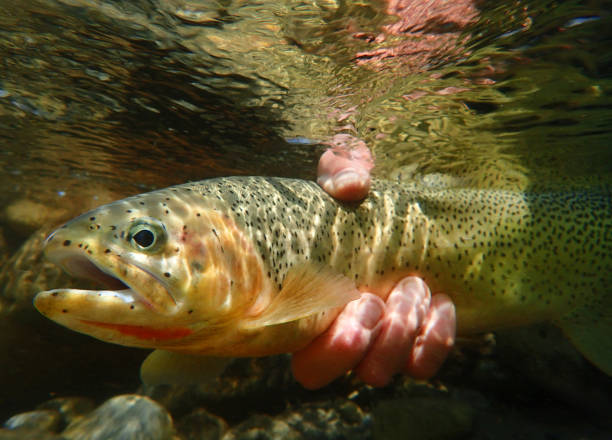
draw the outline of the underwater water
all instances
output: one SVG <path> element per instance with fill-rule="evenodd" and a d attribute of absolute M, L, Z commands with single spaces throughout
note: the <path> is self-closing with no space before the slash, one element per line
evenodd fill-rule
<path fill-rule="evenodd" d="M 553 328 L 539 328 L 529 333 L 498 334 L 493 348 L 489 339 L 465 341 L 430 385 L 416 385 L 402 378 L 383 390 L 371 390 L 349 377 L 319 392 L 307 392 L 292 381 L 285 357 L 239 363 L 214 390 L 164 389 L 150 391 L 139 389 L 138 368 L 147 351 L 113 346 L 71 332 L 43 319 L 30 304 L 35 293 L 74 282 L 41 257 L 42 240 L 54 227 L 88 209 L 125 196 L 188 181 L 227 175 L 273 175 L 313 179 L 320 154 L 335 134 L 347 133 L 366 142 L 376 157 L 376 177 L 443 175 L 466 186 L 527 191 L 544 188 L 585 188 L 612 184 L 612 2 L 546 1 L 356 1 L 34 0 L 26 2 L 0 1 L 0 363 L 0 420 L 37 407 L 55 411 L 61 404 L 44 402 L 73 395 L 85 400 L 83 414 L 112 396 L 140 391 L 162 403 L 172 416 L 180 438 L 193 438 L 206 424 L 231 438 L 247 437 L 249 416 L 259 414 L 271 439 L 275 422 L 286 424 L 293 439 L 315 437 L 289 420 L 315 418 L 317 413 L 338 414 L 336 423 L 318 421 L 330 438 L 393 438 L 376 420 L 395 420 L 397 407 L 416 414 L 423 406 L 453 422 L 447 430 L 427 438 L 578 438 L 604 438 L 609 426 L 611 380 L 584 361 Z M 60 433 L 71 419 L 64 415 L 48 431 Z"/>

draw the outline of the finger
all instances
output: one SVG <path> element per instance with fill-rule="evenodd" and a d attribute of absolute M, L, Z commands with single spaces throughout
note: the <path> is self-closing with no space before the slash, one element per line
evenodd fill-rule
<path fill-rule="evenodd" d="M 420 334 L 416 339 L 412 352 L 405 371 L 412 377 L 418 379 L 427 379 L 433 376 L 439 369 L 447 357 L 455 342 L 456 326 L 456 318 L 455 307 L 451 299 L 447 296 L 443 294 L 437 294 L 432 297 L 430 308 L 424 324 Z"/>
<path fill-rule="evenodd" d="M 348 135 L 335 135 L 331 142 L 332 148 L 328 150 L 321 156 L 318 167 L 318 176 L 317 181 L 322 188 L 335 198 L 347 201 L 354 201 L 362 199 L 367 196 L 371 183 L 370 174 L 373 164 L 371 152 L 363 141 Z"/>
<path fill-rule="evenodd" d="M 384 303 L 379 297 L 365 292 L 360 298 L 349 303 L 326 332 L 317 337 L 313 342 L 292 356 L 292 369 L 294 376 L 305 388 L 314 389 L 324 386 L 353 368 L 360 361 L 380 329 L 379 322 L 384 310 Z"/>
<path fill-rule="evenodd" d="M 374 386 L 385 386 L 395 374 L 403 370 L 409 359 L 414 341 L 427 314 L 429 308 L 431 295 L 429 289 L 421 279 L 416 277 L 409 277 L 402 280 L 393 290 L 386 301 L 386 312 L 382 320 L 382 327 L 380 333 L 371 348 L 357 368 L 356 372 L 362 381 Z"/>

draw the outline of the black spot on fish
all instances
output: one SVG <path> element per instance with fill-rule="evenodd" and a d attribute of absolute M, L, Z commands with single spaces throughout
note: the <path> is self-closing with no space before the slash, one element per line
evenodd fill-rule
<path fill-rule="evenodd" d="M 65 240 L 63 243 L 64 246 L 69 246 L 71 243 L 71 241 L 69 240 Z"/>
<path fill-rule="evenodd" d="M 168 278 L 172 275 L 168 272 L 165 272 L 164 275 L 164 276 Z"/>
<path fill-rule="evenodd" d="M 93 216 L 88 219 L 91 221 L 95 221 L 96 218 Z"/>
<path fill-rule="evenodd" d="M 66 313 L 69 311 L 67 309 L 63 309 L 62 312 L 62 313 Z"/>
<path fill-rule="evenodd" d="M 130 309 L 134 310 L 133 309 L 136 307 L 134 305 L 130 305 Z"/>
<path fill-rule="evenodd" d="M 107 248 L 107 250 L 106 248 L 104 252 L 108 254 L 109 252 L 110 254 L 111 250 Z"/>

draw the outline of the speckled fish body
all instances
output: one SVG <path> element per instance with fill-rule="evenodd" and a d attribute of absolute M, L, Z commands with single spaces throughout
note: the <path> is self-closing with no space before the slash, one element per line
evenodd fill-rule
<path fill-rule="evenodd" d="M 612 370 L 611 316 L 612 302 L 608 294 L 612 271 L 612 204 L 608 187 L 590 192 L 576 192 L 528 194 L 496 190 L 436 188 L 403 183 L 375 182 L 368 198 L 360 203 L 338 203 L 312 182 L 282 178 L 230 177 L 191 183 L 136 196 L 98 208 L 64 225 L 50 236 L 46 245 L 48 256 L 74 274 L 98 279 L 113 288 L 106 291 L 57 290 L 40 293 L 35 300 L 36 307 L 49 318 L 80 332 L 123 345 L 160 348 L 171 351 L 228 356 L 252 356 L 292 351 L 302 346 L 326 328 L 344 304 L 356 297 L 356 289 L 386 297 L 395 283 L 408 274 L 422 276 L 434 292 L 446 292 L 457 306 L 459 335 L 546 320 L 556 320 L 586 355 L 609 374 Z M 594 312 L 604 317 L 592 326 Z"/>

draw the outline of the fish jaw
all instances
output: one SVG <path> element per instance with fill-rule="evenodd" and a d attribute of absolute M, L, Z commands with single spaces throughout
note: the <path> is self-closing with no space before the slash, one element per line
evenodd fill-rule
<path fill-rule="evenodd" d="M 183 338 L 193 333 L 192 324 L 188 319 L 177 319 L 188 305 L 176 301 L 168 284 L 141 265 L 136 257 L 113 245 L 103 240 L 85 239 L 79 218 L 51 234 L 45 244 L 46 257 L 75 277 L 91 279 L 105 285 L 107 290 L 58 289 L 41 292 L 34 297 L 34 304 L 41 314 L 66 327 L 102 340 L 127 346 L 154 347 Z"/>
<path fill-rule="evenodd" d="M 100 269 L 93 261 L 80 255 L 66 256 L 64 251 L 60 264 L 68 272 L 77 276 L 89 278 L 119 288 L 114 290 L 57 289 L 38 293 L 34 300 L 34 304 L 41 314 L 63 326 L 105 341 L 128 346 L 145 347 L 155 347 L 173 340 L 183 338 L 193 333 L 190 323 L 177 321 L 176 316 L 180 315 L 181 309 L 172 296 L 154 275 L 133 265 L 125 264 L 120 266 L 115 263 L 112 267 L 120 267 L 121 277 Z M 59 257 L 52 252 L 48 252 L 53 261 Z"/>
<path fill-rule="evenodd" d="M 138 294 L 129 289 L 115 291 L 102 290 L 55 289 L 48 291 L 41 292 L 34 298 L 34 304 L 41 314 L 63 326 L 105 341 L 127 346 L 144 347 L 156 347 L 161 344 L 188 336 L 194 332 L 189 325 L 178 325 L 167 317 L 159 316 L 157 320 L 152 321 L 150 305 L 140 299 Z M 155 322 L 155 326 L 151 326 L 151 322 Z"/>
<path fill-rule="evenodd" d="M 274 293 L 273 285 L 265 279 L 261 259 L 253 247 L 251 240 L 234 221 L 218 200 L 211 202 L 195 192 L 170 188 L 118 201 L 81 215 L 58 229 L 46 239 L 45 256 L 75 277 L 95 280 L 107 287 L 102 290 L 58 289 L 38 293 L 34 301 L 36 308 L 48 318 L 71 329 L 105 341 L 130 346 L 207 354 L 225 352 L 236 343 L 251 336 L 259 330 L 243 330 L 240 324 L 243 319 L 259 314 Z M 156 224 L 165 237 L 155 253 L 139 252 L 130 245 L 130 230 L 142 220 Z"/>

